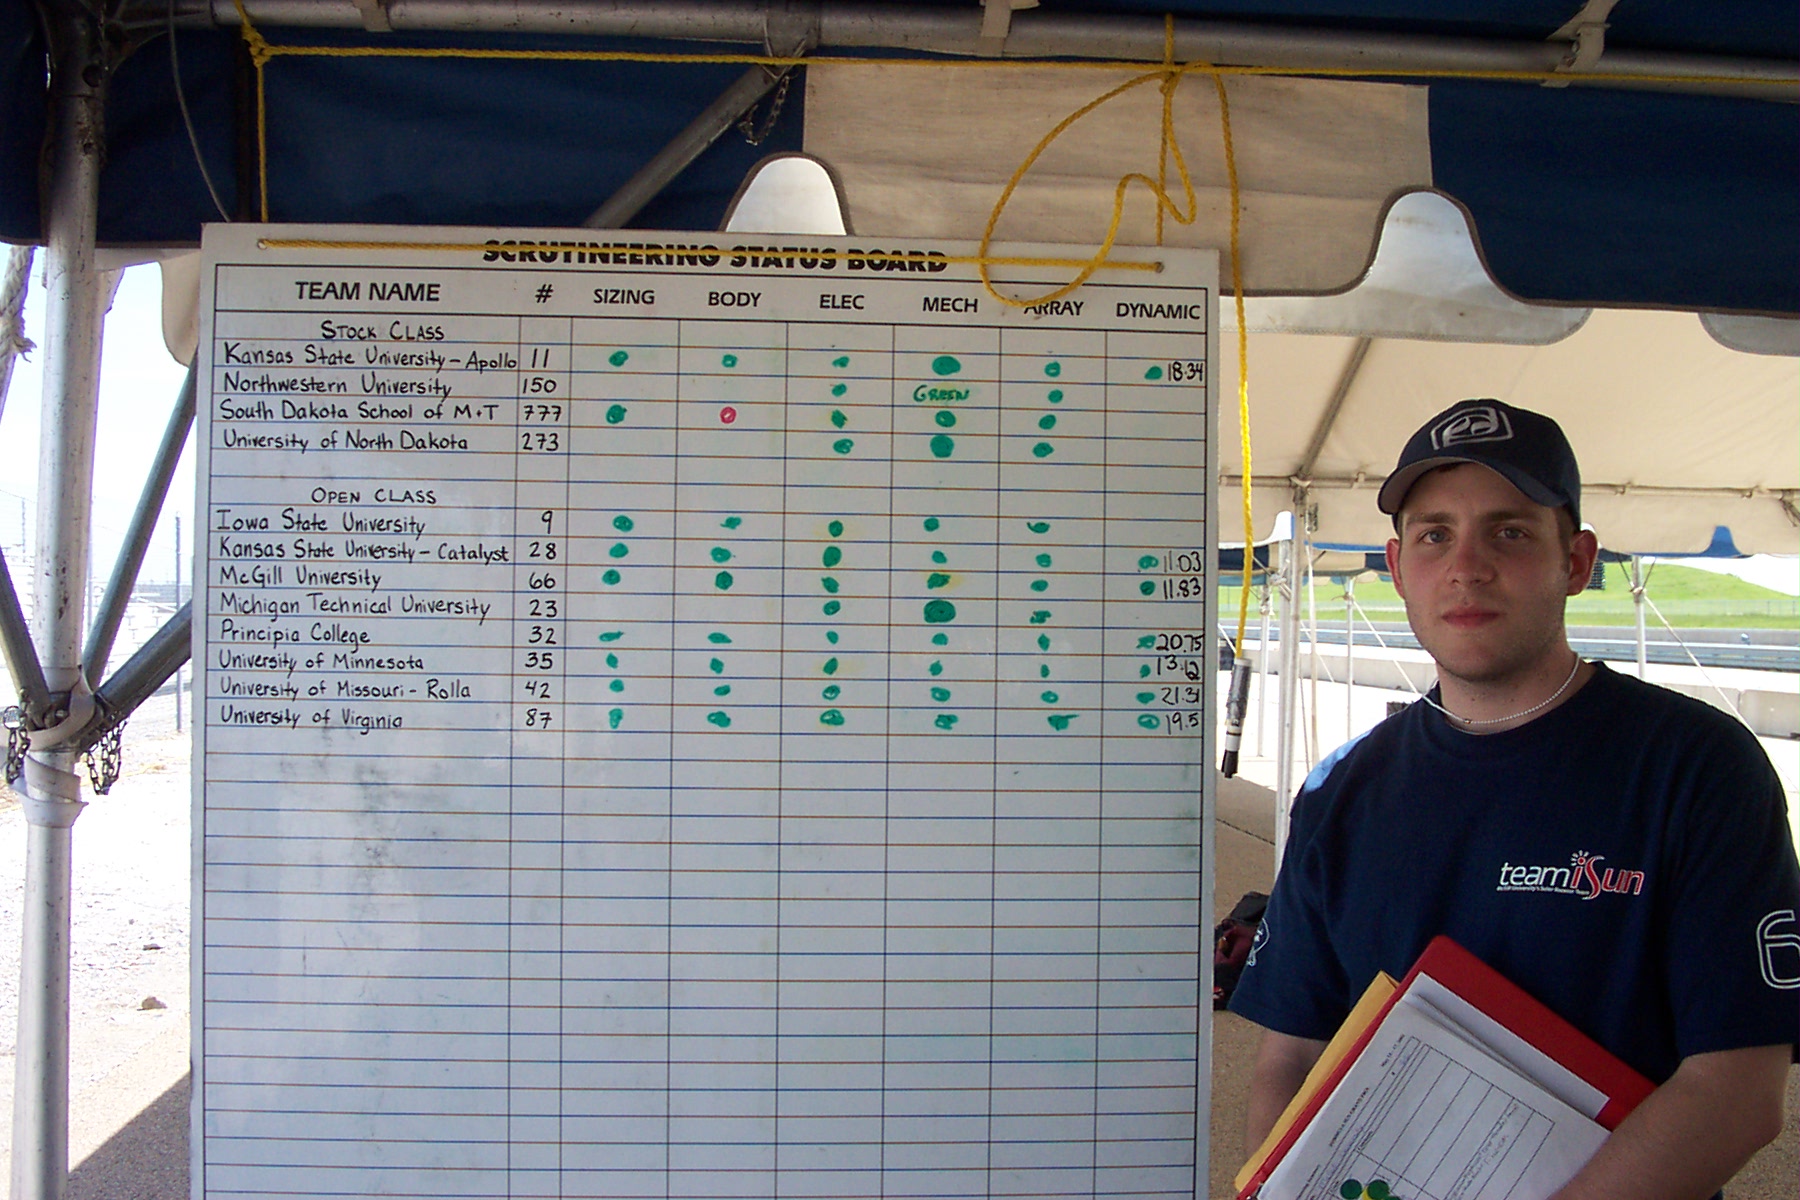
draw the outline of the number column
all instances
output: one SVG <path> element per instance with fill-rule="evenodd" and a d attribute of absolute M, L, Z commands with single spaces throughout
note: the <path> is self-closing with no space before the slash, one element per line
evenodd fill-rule
<path fill-rule="evenodd" d="M 1105 734 L 1102 747 L 1098 1047 L 1095 1196 L 1192 1196 L 1195 1188 L 1192 1148 L 1198 1101 L 1199 1021 L 1197 937 L 1200 920 L 1202 778 L 1208 768 L 1204 734 L 1173 719 L 1166 699 L 1186 700 L 1189 681 L 1155 674 L 1161 657 L 1176 652 L 1185 672 L 1188 648 L 1203 645 L 1208 609 L 1203 595 L 1181 600 L 1178 589 L 1166 588 L 1181 551 L 1206 545 L 1204 495 L 1210 464 L 1204 383 L 1190 377 L 1172 378 L 1164 335 L 1113 332 L 1107 335 L 1106 392 Z"/>
<path fill-rule="evenodd" d="M 509 1138 L 512 1197 L 556 1197 L 561 1187 L 562 958 L 564 609 L 567 550 L 570 322 L 565 318 L 521 318 L 516 357 L 514 532 L 514 675 L 510 802 L 509 1041 Z"/>

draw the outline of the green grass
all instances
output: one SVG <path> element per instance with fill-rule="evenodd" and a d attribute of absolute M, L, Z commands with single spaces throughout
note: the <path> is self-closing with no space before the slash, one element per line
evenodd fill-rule
<path fill-rule="evenodd" d="M 1678 628 L 1708 627 L 1784 629 L 1800 629 L 1800 599 L 1729 576 L 1671 564 L 1660 564 L 1650 569 L 1645 593 L 1672 625 Z M 1628 566 L 1605 564 L 1605 589 L 1587 591 L 1571 599 L 1567 611 L 1570 625 L 1632 626 L 1636 619 L 1629 584 Z M 1404 621 L 1404 607 L 1389 581 L 1365 577 L 1355 581 L 1356 600 L 1370 620 Z M 1343 620 L 1344 587 L 1327 579 L 1316 580 L 1314 598 L 1321 622 Z M 1221 621 L 1234 626 L 1238 605 L 1238 587 L 1229 580 L 1220 593 Z M 1257 598 L 1252 596 L 1251 621 L 1258 621 Z M 1661 627 L 1653 612 L 1645 613 L 1648 625 Z"/>

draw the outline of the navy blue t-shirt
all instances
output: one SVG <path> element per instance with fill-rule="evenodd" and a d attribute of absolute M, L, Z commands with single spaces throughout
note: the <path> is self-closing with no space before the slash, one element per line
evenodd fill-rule
<path fill-rule="evenodd" d="M 1413 704 L 1318 765 L 1295 801 L 1287 850 L 1255 950 L 1231 1001 L 1230 1009 L 1267 1028 L 1304 1038 L 1329 1039 L 1378 970 L 1401 978 L 1433 936 L 1446 933 L 1658 1084 L 1689 1054 L 1800 1041 L 1800 878 L 1781 785 L 1761 747 L 1741 724 L 1700 702 L 1601 668 L 1562 706 L 1512 731 L 1481 736 L 1460 732 L 1424 702 Z"/>

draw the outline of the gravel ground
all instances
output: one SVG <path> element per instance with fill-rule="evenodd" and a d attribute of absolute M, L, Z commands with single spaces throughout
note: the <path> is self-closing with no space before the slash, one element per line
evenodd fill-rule
<path fill-rule="evenodd" d="M 71 1161 L 79 1162 L 112 1131 L 83 1120 L 86 1114 L 108 1106 L 89 1093 L 161 1035 L 186 1031 L 189 1020 L 190 807 L 189 738 L 175 733 L 172 695 L 148 702 L 126 727 L 122 776 L 107 796 L 94 796 L 74 825 L 71 950 Z M 16 796 L 0 787 L 0 886 L 6 898 L 0 909 L 0 1072 L 0 1164 L 9 1165 L 26 827 Z"/>

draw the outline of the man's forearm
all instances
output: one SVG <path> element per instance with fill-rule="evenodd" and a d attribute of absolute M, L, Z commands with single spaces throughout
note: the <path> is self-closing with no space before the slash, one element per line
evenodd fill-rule
<path fill-rule="evenodd" d="M 1262 1037 L 1252 1074 L 1246 1124 L 1246 1156 L 1253 1154 L 1261 1145 L 1323 1051 L 1325 1043 L 1267 1031 Z"/>
<path fill-rule="evenodd" d="M 1784 1045 L 1693 1055 L 1619 1126 L 1585 1167 L 1550 1200 L 1704 1200 L 1722 1187 L 1756 1151 L 1780 1133 L 1786 1076 L 1792 1050 Z"/>

